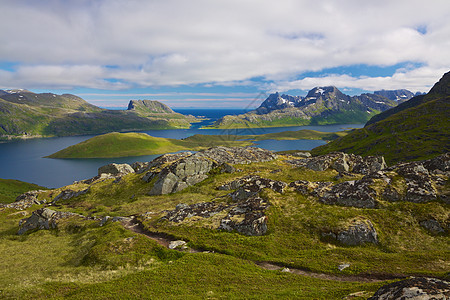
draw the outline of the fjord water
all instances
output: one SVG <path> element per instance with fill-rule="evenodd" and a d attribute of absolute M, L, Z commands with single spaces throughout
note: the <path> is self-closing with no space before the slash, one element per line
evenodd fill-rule
<path fill-rule="evenodd" d="M 90 178 L 96 175 L 99 167 L 113 162 L 118 163 L 132 163 L 138 161 L 150 161 L 160 155 L 118 158 L 94 159 L 49 159 L 44 157 L 65 148 L 93 137 L 93 135 L 84 136 L 32 139 L 4 143 L 0 143 L 0 178 L 7 179 L 16 179 L 52 188 L 59 187 L 70 184 L 74 181 Z M 361 128 L 363 124 L 353 124 L 318 126 L 280 127 L 274 128 L 240 129 L 199 129 L 199 127 L 210 123 L 226 114 L 240 114 L 244 110 L 201 110 L 181 109 L 176 111 L 181 113 L 207 117 L 211 119 L 196 124 L 189 129 L 159 130 L 143 131 L 151 136 L 180 139 L 196 134 L 221 135 L 233 134 L 237 135 L 260 134 L 285 131 L 293 131 L 303 129 L 308 129 L 329 132 L 341 131 L 350 128 Z M 325 143 L 321 140 L 300 140 L 278 141 L 268 140 L 256 142 L 259 147 L 275 151 L 290 150 L 309 150 Z"/>

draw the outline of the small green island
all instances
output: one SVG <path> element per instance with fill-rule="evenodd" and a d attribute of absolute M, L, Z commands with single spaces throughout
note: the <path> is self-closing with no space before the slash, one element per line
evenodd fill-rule
<path fill-rule="evenodd" d="M 208 135 L 198 134 L 182 139 L 177 139 L 154 137 L 144 133 L 135 133 L 137 132 L 123 133 L 113 132 L 97 136 L 66 148 L 46 157 L 49 158 L 103 158 L 120 157 L 139 156 L 161 154 L 186 150 L 195 151 L 203 150 L 214 146 L 243 147 L 253 145 L 253 141 L 270 140 L 295 140 L 299 139 L 320 140 L 332 140 L 346 135 L 348 131 L 339 132 L 333 133 L 310 130 L 301 130 L 297 131 L 287 131 L 276 133 L 270 133 L 258 135 Z"/>

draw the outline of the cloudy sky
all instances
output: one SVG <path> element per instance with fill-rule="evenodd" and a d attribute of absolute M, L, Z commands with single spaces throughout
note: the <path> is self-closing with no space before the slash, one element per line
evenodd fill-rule
<path fill-rule="evenodd" d="M 345 93 L 352 95 L 383 89 L 405 89 L 426 92 L 450 67 L 450 1 L 446 0 L 328 0 L 188 0 L 38 0 L 0 0 L 0 41 L 0 89 L 24 88 L 37 92 L 72 93 L 80 96 L 93 104 L 104 107 L 125 107 L 129 99 L 150 99 L 159 100 L 173 107 L 246 107 L 258 105 L 269 92 L 277 91 L 301 96 L 316 86 L 335 85 Z"/>

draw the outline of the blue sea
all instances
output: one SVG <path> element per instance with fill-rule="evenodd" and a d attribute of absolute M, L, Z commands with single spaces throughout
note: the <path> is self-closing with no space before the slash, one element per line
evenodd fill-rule
<path fill-rule="evenodd" d="M 0 178 L 7 179 L 16 179 L 52 188 L 56 188 L 70 184 L 74 181 L 90 178 L 96 175 L 99 167 L 113 162 L 118 163 L 132 163 L 138 161 L 150 161 L 160 155 L 155 155 L 135 157 L 99 159 L 49 159 L 43 157 L 90 138 L 95 135 L 87 135 L 85 136 L 65 137 L 38 139 L 33 139 L 4 143 L 0 143 Z M 196 134 L 226 135 L 231 134 L 236 135 L 259 134 L 287 131 L 294 131 L 302 129 L 309 129 L 327 132 L 341 131 L 350 128 L 361 128 L 364 124 L 352 124 L 317 126 L 308 126 L 244 129 L 200 129 L 201 126 L 211 124 L 216 120 L 225 115 L 243 114 L 247 110 L 239 109 L 174 109 L 176 112 L 209 118 L 207 120 L 195 124 L 189 129 L 153 130 L 144 132 L 153 136 L 180 139 Z M 301 140 L 277 141 L 267 140 L 257 142 L 257 146 L 273 151 L 292 150 L 309 150 L 325 143 L 321 140 Z"/>

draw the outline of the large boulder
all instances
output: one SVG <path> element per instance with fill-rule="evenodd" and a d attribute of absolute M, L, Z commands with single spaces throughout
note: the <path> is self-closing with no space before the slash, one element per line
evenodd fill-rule
<path fill-rule="evenodd" d="M 135 172 L 133 168 L 128 164 L 120 164 L 113 163 L 103 166 L 98 169 L 98 175 L 105 174 L 111 174 L 115 176 L 120 176 Z"/>
<path fill-rule="evenodd" d="M 361 245 L 366 243 L 370 243 L 377 244 L 378 242 L 377 233 L 373 225 L 370 220 L 364 219 L 355 219 L 350 221 L 350 224 L 346 226 L 346 228 L 337 232 L 332 232 L 324 233 L 323 236 L 328 238 L 332 238 L 341 243 L 348 246 L 354 246 Z"/>
<path fill-rule="evenodd" d="M 430 278 L 416 277 L 395 282 L 383 286 L 371 297 L 367 300 L 392 300 L 396 299 L 413 300 L 427 300 L 450 299 L 450 283 L 446 281 L 434 278 Z"/>
<path fill-rule="evenodd" d="M 183 154 L 182 158 L 171 156 L 165 156 L 170 160 L 169 163 L 162 157 L 156 158 L 161 163 L 150 163 L 148 172 L 143 177 L 144 181 L 149 182 L 156 178 L 155 182 L 148 195 L 157 195 L 174 193 L 196 184 L 208 178 L 208 173 L 212 170 L 219 167 L 226 172 L 234 172 L 230 164 L 244 164 L 254 162 L 263 162 L 275 159 L 277 157 L 273 152 L 259 148 L 249 147 L 214 147 L 191 155 Z"/>
<path fill-rule="evenodd" d="M 61 200 L 68 200 L 79 196 L 87 193 L 90 189 L 88 187 L 87 189 L 76 191 L 70 189 L 64 190 L 53 199 L 52 203 L 54 203 Z"/>

